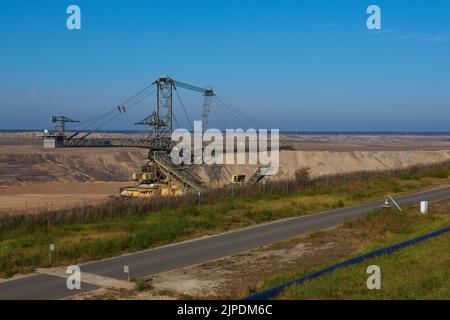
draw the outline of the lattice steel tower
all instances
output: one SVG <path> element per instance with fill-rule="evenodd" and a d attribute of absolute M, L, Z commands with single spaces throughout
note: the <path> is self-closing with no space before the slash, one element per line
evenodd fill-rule
<path fill-rule="evenodd" d="M 146 119 L 148 124 L 153 127 L 149 136 L 150 148 L 151 151 L 169 151 L 171 144 L 171 136 L 173 128 L 173 112 L 172 103 L 173 83 L 172 79 L 166 76 L 163 76 L 154 82 L 157 87 L 156 111 L 150 117 Z"/>

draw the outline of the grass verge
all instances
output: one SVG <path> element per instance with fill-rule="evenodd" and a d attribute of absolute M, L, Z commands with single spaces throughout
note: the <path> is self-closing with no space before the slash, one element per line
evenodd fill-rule
<path fill-rule="evenodd" d="M 280 299 L 450 299 L 450 274 L 449 270 L 450 262 L 450 235 L 448 233 L 437 238 L 428 240 L 413 247 L 406 248 L 387 256 L 380 257 L 366 261 L 360 264 L 336 271 L 330 274 L 308 282 L 302 285 L 297 285 L 287 289 L 280 297 Z M 369 275 L 365 272 L 370 265 L 378 265 L 381 270 L 381 290 L 367 290 L 366 280 Z"/>
<path fill-rule="evenodd" d="M 392 254 L 367 260 L 359 264 L 338 270 L 318 278 L 288 288 L 277 298 L 282 299 L 450 299 L 450 274 L 449 270 L 450 260 L 450 233 L 436 237 L 410 247 L 404 248 Z M 303 269 L 275 276 L 262 281 L 259 290 L 266 289 L 357 255 L 415 237 L 440 228 L 450 225 L 450 201 L 446 201 L 444 207 L 440 204 L 433 205 L 429 214 L 425 215 L 419 213 L 416 206 L 402 212 L 390 211 L 376 211 L 362 219 L 350 222 L 334 230 L 323 231 L 309 236 L 320 239 L 326 233 L 341 232 L 354 235 L 351 240 L 358 249 L 350 254 L 336 260 L 309 266 Z M 369 265 L 378 265 L 381 269 L 381 290 L 368 290 L 365 282 L 369 276 L 366 272 Z"/>

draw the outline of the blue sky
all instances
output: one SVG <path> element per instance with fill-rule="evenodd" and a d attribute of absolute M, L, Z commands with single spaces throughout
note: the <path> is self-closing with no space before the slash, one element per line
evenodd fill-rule
<path fill-rule="evenodd" d="M 50 115 L 59 114 L 85 120 L 110 109 L 163 74 L 168 74 L 178 80 L 201 86 L 210 85 L 224 98 L 270 127 L 291 130 L 450 130 L 450 0 L 423 1 L 406 0 L 384 1 L 342 0 L 279 1 L 195 0 L 186 1 L 118 0 L 57 0 L 12 1 L 0 0 L 0 129 L 48 128 Z M 148 100 L 103 129 L 135 129 L 134 123 L 152 112 L 154 101 Z M 69 31 L 66 27 L 66 7 L 71 4 L 78 4 L 82 11 L 82 31 Z M 366 27 L 366 8 L 371 4 L 380 5 L 382 12 L 382 31 L 369 31 Z M 179 91 L 192 117 L 198 120 L 200 113 L 201 97 L 192 93 Z M 218 125 L 212 113 L 211 126 Z"/>

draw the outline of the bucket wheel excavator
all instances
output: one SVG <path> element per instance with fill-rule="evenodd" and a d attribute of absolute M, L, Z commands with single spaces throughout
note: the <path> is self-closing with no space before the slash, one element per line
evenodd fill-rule
<path fill-rule="evenodd" d="M 185 165 L 186 164 L 177 165 L 172 162 L 170 155 L 173 145 L 171 138 L 173 130 L 173 123 L 179 126 L 173 111 L 173 96 L 178 99 L 188 123 L 193 124 L 178 92 L 178 88 L 200 93 L 203 98 L 201 117 L 203 130 L 207 130 L 210 111 L 212 111 L 218 122 L 223 128 L 227 128 L 229 124 L 237 128 L 265 126 L 223 99 L 217 96 L 212 89 L 207 87 L 203 88 L 175 80 L 168 76 L 163 76 L 108 111 L 83 122 L 83 126 L 70 133 L 66 132 L 65 124 L 69 122 L 80 122 L 63 116 L 51 118 L 55 126 L 55 132 L 44 132 L 44 147 L 50 148 L 63 147 L 135 147 L 149 149 L 146 163 L 139 172 L 133 172 L 132 179 L 137 185 L 119 189 L 122 197 L 150 197 L 160 195 L 180 195 L 189 190 L 200 192 L 209 188 L 215 183 L 218 187 L 223 180 L 221 172 L 224 166 L 215 164 L 210 166 L 211 176 L 209 184 L 196 175 L 193 164 Z M 111 139 L 87 138 L 108 124 L 121 115 L 127 114 L 130 110 L 156 92 L 156 108 L 149 116 L 135 124 L 150 126 L 150 131 L 147 139 Z M 231 183 L 256 183 L 265 178 L 268 168 L 260 166 L 250 175 L 232 175 Z M 214 108 L 210 107 L 214 101 Z M 281 149 L 286 148 L 280 145 Z"/>
<path fill-rule="evenodd" d="M 167 76 L 163 76 L 153 83 L 156 87 L 156 110 L 147 118 L 135 124 L 138 125 L 148 125 L 151 129 L 148 138 L 149 153 L 147 163 L 142 167 L 140 172 L 133 173 L 132 180 L 138 183 L 137 186 L 125 187 L 120 190 L 121 196 L 128 197 L 150 197 L 160 195 L 180 195 L 189 190 L 195 190 L 199 192 L 205 190 L 209 187 L 193 174 L 191 165 L 174 165 L 169 155 L 172 147 L 171 135 L 173 130 L 173 120 L 174 118 L 172 104 L 174 91 L 178 96 L 177 88 L 179 87 L 201 93 L 203 97 L 202 124 L 206 129 L 211 99 L 215 95 L 212 89 L 202 88 L 187 84 L 174 80 Z"/>

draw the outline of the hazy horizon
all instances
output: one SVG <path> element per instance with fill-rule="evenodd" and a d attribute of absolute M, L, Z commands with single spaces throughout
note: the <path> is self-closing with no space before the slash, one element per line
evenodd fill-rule
<path fill-rule="evenodd" d="M 414 132 L 448 131 L 450 127 L 450 2 L 444 0 L 429 2 L 423 0 L 411 1 L 272 1 L 173 1 L 169 4 L 155 1 L 74 1 L 27 0 L 0 3 L 0 130 L 38 128 L 51 129 L 50 115 L 65 115 L 83 122 L 109 110 L 162 75 L 167 74 L 180 81 L 202 87 L 211 86 L 224 98 L 268 127 L 288 131 L 310 131 Z M 133 124 L 153 112 L 155 101 L 148 98 L 130 112 L 120 116 L 102 130 L 141 130 Z M 202 100 L 201 94 L 179 90 L 192 121 L 200 119 Z M 382 9 L 382 31 L 370 31 L 366 28 L 367 6 L 374 3 Z M 81 7 L 82 29 L 69 31 L 66 27 L 66 9 L 72 3 Z M 181 127 L 190 128 L 174 96 L 175 109 Z M 210 127 L 220 127 L 220 120 L 212 110 Z"/>

